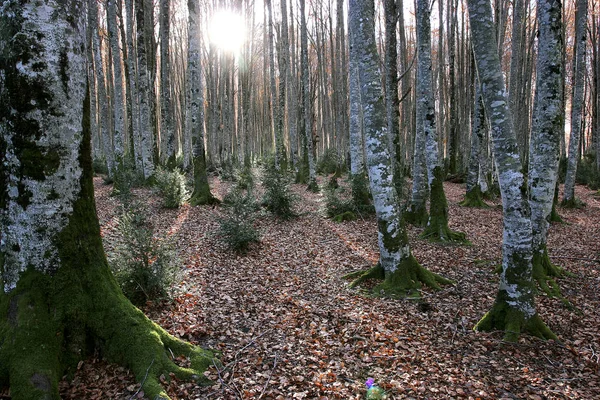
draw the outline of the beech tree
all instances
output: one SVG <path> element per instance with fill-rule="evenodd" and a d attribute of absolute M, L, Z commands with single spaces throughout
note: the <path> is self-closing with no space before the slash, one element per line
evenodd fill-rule
<path fill-rule="evenodd" d="M 430 209 L 428 222 L 422 236 L 435 241 L 464 241 L 466 236 L 462 233 L 451 231 L 448 226 L 448 207 L 443 185 L 443 170 L 440 164 L 435 122 L 435 111 L 432 96 L 432 80 L 430 10 L 429 2 L 425 0 L 416 0 L 417 38 L 417 126 L 421 125 L 422 133 L 425 138 L 425 146 L 419 146 L 421 151 L 424 151 L 427 169 L 428 184 L 430 197 Z"/>
<path fill-rule="evenodd" d="M 378 265 L 366 271 L 355 274 L 357 278 L 351 285 L 355 286 L 366 279 L 376 278 L 385 280 L 373 290 L 376 294 L 384 291 L 386 295 L 406 295 L 420 288 L 422 284 L 438 289 L 440 283 L 449 283 L 446 279 L 423 268 L 412 255 L 406 231 L 402 222 L 400 206 L 397 193 L 393 183 L 393 174 L 388 141 L 386 115 L 381 83 L 375 33 L 373 0 L 350 0 L 348 13 L 349 29 L 353 50 L 350 57 L 357 57 L 353 61 L 358 69 L 358 77 L 360 89 L 361 108 L 364 116 L 363 123 L 365 136 L 366 158 L 370 186 L 377 217 L 380 258 Z"/>
<path fill-rule="evenodd" d="M 562 61 L 563 46 L 562 39 L 562 4 L 556 0 L 538 0 L 537 15 L 539 28 L 536 88 L 530 150 L 529 178 L 531 217 L 532 224 L 533 276 L 544 291 L 557 293 L 556 284 L 548 277 L 560 275 L 561 270 L 551 263 L 548 255 L 546 243 L 558 175 L 558 167 L 560 147 L 560 136 L 563 132 L 562 128 L 563 108 L 562 75 L 564 68 Z M 553 287 L 549 288 L 548 281 Z"/>
<path fill-rule="evenodd" d="M 187 104 L 186 121 L 187 136 L 192 138 L 193 147 L 194 189 L 190 201 L 191 205 L 212 204 L 219 201 L 211 194 L 206 167 L 206 161 L 204 139 L 204 94 L 202 82 L 201 59 L 201 36 L 199 12 L 200 8 L 199 0 L 187 0 L 188 10 L 188 57 L 187 80 L 188 100 Z"/>
<path fill-rule="evenodd" d="M 97 347 L 105 357 L 130 368 L 142 385 L 146 397 L 154 399 L 168 399 L 158 380 L 161 374 L 173 373 L 181 378 L 200 380 L 203 370 L 212 360 L 208 352 L 175 338 L 150 320 L 124 297 L 109 269 L 103 248 L 94 199 L 90 144 L 89 95 L 86 85 L 85 43 L 84 38 L 85 2 L 72 0 L 5 2 L 0 9 L 0 48 L 4 49 L 0 62 L 0 188 L 0 342 L 0 387 L 8 386 L 13 400 L 58 399 L 58 383 L 66 367 L 73 366 Z M 171 353 L 191 358 L 191 368 L 178 367 L 170 357 Z"/>
<path fill-rule="evenodd" d="M 534 301 L 535 287 L 532 271 L 532 227 L 521 159 L 514 130 L 498 54 L 491 6 L 488 0 L 468 0 L 469 20 L 472 31 L 473 48 L 486 112 L 490 119 L 493 147 L 499 178 L 503 209 L 502 271 L 500 277 L 500 284 L 493 307 L 478 323 L 474 329 L 485 331 L 495 329 L 504 331 L 506 340 L 516 341 L 522 331 L 544 338 L 557 338 L 544 323 L 536 310 Z"/>

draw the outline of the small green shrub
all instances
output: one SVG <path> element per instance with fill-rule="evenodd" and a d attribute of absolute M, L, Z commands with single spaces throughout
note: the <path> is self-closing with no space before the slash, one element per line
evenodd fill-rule
<path fill-rule="evenodd" d="M 104 175 L 108 173 L 108 171 L 106 163 L 106 159 L 103 157 L 99 158 L 94 158 L 92 163 L 94 174 L 102 174 Z"/>
<path fill-rule="evenodd" d="M 269 211 L 278 217 L 284 219 L 290 219 L 296 217 L 297 214 L 294 210 L 294 204 L 297 200 L 297 196 L 291 191 L 288 179 L 282 171 L 278 171 L 274 168 L 269 168 L 264 171 L 263 178 L 263 184 L 265 191 L 262 201 L 262 205 Z"/>
<path fill-rule="evenodd" d="M 177 208 L 184 204 L 189 198 L 189 193 L 186 188 L 186 178 L 179 170 L 169 171 L 159 167 L 156 170 L 154 175 L 155 181 L 155 185 L 163 200 L 164 207 L 169 208 Z"/>
<path fill-rule="evenodd" d="M 134 162 L 126 159 L 116 165 L 116 168 L 112 178 L 113 188 L 112 195 L 118 197 L 125 202 L 129 201 L 131 198 L 131 189 L 142 185 L 144 181 L 143 177 L 135 168 Z"/>
<path fill-rule="evenodd" d="M 235 179 L 236 183 L 236 187 L 241 190 L 246 190 L 250 192 L 254 189 L 255 179 L 254 174 L 250 167 L 242 167 L 244 168 L 237 169 L 235 173 L 236 177 Z"/>
<path fill-rule="evenodd" d="M 352 202 L 354 206 L 354 211 L 361 213 L 375 213 L 374 207 L 372 201 L 372 196 L 369 189 L 369 183 L 367 175 L 363 173 L 363 174 L 354 175 L 350 178 L 350 182 L 352 193 Z"/>
<path fill-rule="evenodd" d="M 600 186 L 600 175 L 597 169 L 596 164 L 596 155 L 595 151 L 587 152 L 579 162 L 576 175 L 576 182 L 580 184 L 586 185 L 593 190 L 597 190 Z"/>
<path fill-rule="evenodd" d="M 246 253 L 251 243 L 259 242 L 260 236 L 254 225 L 254 215 L 259 207 L 255 200 L 249 192 L 244 193 L 238 189 L 234 189 L 225 196 L 223 203 L 225 207 L 225 216 L 220 222 L 219 235 L 229 248 L 240 253 Z"/>
<path fill-rule="evenodd" d="M 325 195 L 324 209 L 325 215 L 329 218 L 334 218 L 339 215 L 343 214 L 347 212 L 355 212 L 355 207 L 352 199 L 343 198 L 345 190 L 328 187 L 323 191 Z"/>
<path fill-rule="evenodd" d="M 340 162 L 338 155 L 335 149 L 330 148 L 325 150 L 325 151 L 317 163 L 316 170 L 317 173 L 327 175 L 335 173 L 338 171 Z"/>
<path fill-rule="evenodd" d="M 118 220 L 117 231 L 119 235 L 119 240 L 113 252 L 109 254 L 109 263 L 117 281 L 127 298 L 137 305 L 141 305 L 150 300 L 155 300 L 169 297 L 171 285 L 179 275 L 180 265 L 173 243 L 167 238 L 158 239 L 154 237 L 152 225 L 147 217 L 147 212 L 139 205 L 133 204 L 123 210 Z"/>

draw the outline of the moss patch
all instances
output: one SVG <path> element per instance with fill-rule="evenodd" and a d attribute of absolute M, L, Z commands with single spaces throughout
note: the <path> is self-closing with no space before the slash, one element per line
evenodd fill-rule
<path fill-rule="evenodd" d="M 560 205 L 561 207 L 565 208 L 574 209 L 578 209 L 582 208 L 586 206 L 586 205 L 587 204 L 578 198 L 574 197 L 568 200 L 563 200 Z"/>
<path fill-rule="evenodd" d="M 464 207 L 485 208 L 489 208 L 489 206 L 483 199 L 483 194 L 479 185 L 475 185 L 473 189 L 467 192 L 466 193 L 464 199 L 458 204 Z"/>
<path fill-rule="evenodd" d="M 421 227 L 426 226 L 429 218 L 429 215 L 426 208 L 424 204 L 421 206 L 420 204 L 419 206 L 411 205 L 411 208 L 406 210 L 403 214 L 403 219 L 408 223 L 414 226 Z"/>
<path fill-rule="evenodd" d="M 340 223 L 347 221 L 353 221 L 357 219 L 356 214 L 350 211 L 346 211 L 346 212 L 336 215 L 331 219 L 335 222 Z"/>
<path fill-rule="evenodd" d="M 344 276 L 345 279 L 355 279 L 348 287 L 354 288 L 367 280 L 374 279 L 384 281 L 373 288 L 373 294 L 377 296 L 397 298 L 412 297 L 420 297 L 419 291 L 424 285 L 436 290 L 440 289 L 440 284 L 449 284 L 453 282 L 426 269 L 419 264 L 415 258 L 411 255 L 401 261 L 396 270 L 392 273 L 386 273 L 380 264 L 364 271 L 360 271 Z"/>
<path fill-rule="evenodd" d="M 490 331 L 497 330 L 504 331 L 504 340 L 516 343 L 521 333 L 528 333 L 536 337 L 543 339 L 550 339 L 557 340 L 557 336 L 547 327 L 538 314 L 530 318 L 526 319 L 524 314 L 515 308 L 509 306 L 506 300 L 505 292 L 500 291 L 496 300 L 490 311 L 478 322 L 474 328 L 477 331 Z"/>
<path fill-rule="evenodd" d="M 213 196 L 210 190 L 206 168 L 206 164 L 204 152 L 203 150 L 201 155 L 195 157 L 194 162 L 194 189 L 191 197 L 189 201 L 192 206 L 205 205 L 209 204 L 212 205 L 219 204 L 220 200 Z"/>
<path fill-rule="evenodd" d="M 550 296 L 561 297 L 559 287 L 553 277 L 561 277 L 564 273 L 562 268 L 553 264 L 548 255 L 547 248 L 545 247 L 540 251 L 534 251 L 532 260 L 533 270 L 533 277 L 542 291 Z"/>

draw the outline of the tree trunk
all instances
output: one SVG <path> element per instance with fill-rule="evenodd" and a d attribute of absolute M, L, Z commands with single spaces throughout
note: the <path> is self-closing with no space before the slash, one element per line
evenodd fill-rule
<path fill-rule="evenodd" d="M 427 167 L 428 183 L 430 194 L 430 211 L 427 226 L 422 236 L 434 241 L 465 241 L 465 234 L 451 231 L 448 226 L 448 206 L 443 187 L 443 170 L 440 164 L 437 137 L 435 123 L 435 111 L 432 96 L 432 77 L 430 15 L 429 1 L 425 0 L 417 0 L 416 7 L 417 34 L 417 125 L 422 126 L 425 142 L 425 156 Z"/>
<path fill-rule="evenodd" d="M 85 14 L 84 2 L 64 0 L 41 5 L 37 2 L 12 2 L 0 10 L 0 46 L 9 50 L 0 64 L 0 73 L 5 79 L 0 91 L 0 149 L 13 156 L 0 165 L 0 219 L 4 222 L 0 228 L 0 269 L 2 284 L 0 301 L 0 387 L 9 386 L 13 400 L 58 399 L 58 383 L 66 367 L 74 367 L 78 360 L 91 354 L 95 346 L 110 360 L 121 363 L 132 370 L 148 398 L 168 399 L 158 377 L 172 373 L 182 378 L 199 380 L 203 369 L 211 363 L 210 354 L 201 349 L 176 339 L 146 317 L 123 296 L 107 265 L 94 200 L 90 149 L 89 92 L 86 88 L 83 30 Z M 170 351 L 191 357 L 192 368 L 180 368 L 169 359 Z"/>
<path fill-rule="evenodd" d="M 308 161 L 309 177 L 308 189 L 312 191 L 318 191 L 318 187 L 316 179 L 316 173 L 313 148 L 313 137 L 312 133 L 313 129 L 313 107 L 310 86 L 310 80 L 308 58 L 308 39 L 305 6 L 305 0 L 300 0 L 301 30 L 301 54 L 302 96 L 304 101 L 303 116 L 305 129 L 306 151 Z"/>
<path fill-rule="evenodd" d="M 171 88 L 171 68 L 170 35 L 170 0 L 160 0 L 160 94 L 161 98 L 160 105 L 160 131 L 162 141 L 166 142 L 166 153 L 163 159 L 166 163 L 167 167 L 171 169 L 175 167 L 176 162 L 175 141 L 175 133 L 173 123 L 173 110 Z"/>
<path fill-rule="evenodd" d="M 568 206 L 576 206 L 578 203 L 575 198 L 575 182 L 578 162 L 582 128 L 582 117 L 584 105 L 584 98 L 586 66 L 587 21 L 587 16 L 588 4 L 587 0 L 577 0 L 576 23 L 576 34 L 573 92 L 571 114 L 571 132 L 570 136 L 568 158 L 563 200 L 563 205 Z"/>
<path fill-rule="evenodd" d="M 199 0 L 187 0 L 188 10 L 188 53 L 187 86 L 189 101 L 187 107 L 188 122 L 185 128 L 189 130 L 188 136 L 192 138 L 193 148 L 194 182 L 194 189 L 190 201 L 191 205 L 213 204 L 219 201 L 211 194 L 206 168 L 206 161 L 204 141 L 204 92 L 202 84 L 201 57 L 201 53 L 202 49 L 201 42 L 200 19 L 199 15 L 200 7 Z"/>
<path fill-rule="evenodd" d="M 469 19 L 472 31 L 473 46 L 486 112 L 490 119 L 491 123 L 494 154 L 498 170 L 503 206 L 503 229 L 502 270 L 499 289 L 494 304 L 491 309 L 476 326 L 476 330 L 487 330 L 498 329 L 504 331 L 506 340 L 516 341 L 522 331 L 544 338 L 556 338 L 536 312 L 534 298 L 535 289 L 532 277 L 532 231 L 529 206 L 527 202 L 525 184 L 516 136 L 512 124 L 512 118 L 505 93 L 506 89 L 496 48 L 496 41 L 490 3 L 486 0 L 468 0 Z"/>
<path fill-rule="evenodd" d="M 482 148 L 483 138 L 485 134 L 485 115 L 481 97 L 481 92 L 477 82 L 477 88 L 474 100 L 474 116 L 472 124 L 470 154 L 466 187 L 466 192 L 464 200 L 459 205 L 469 207 L 487 207 L 487 205 L 483 200 L 483 192 L 480 183 L 480 176 L 481 168 L 480 163 Z"/>
<path fill-rule="evenodd" d="M 384 293 L 389 296 L 410 294 L 420 288 L 422 283 L 435 288 L 439 288 L 438 283 L 444 283 L 449 281 L 421 267 L 411 253 L 406 232 L 401 220 L 401 212 L 397 194 L 392 181 L 393 177 L 387 134 L 387 125 L 385 119 L 385 107 L 382 95 L 378 58 L 375 36 L 373 0 L 349 0 L 349 29 L 352 34 L 353 57 L 357 57 L 356 64 L 358 68 L 362 102 L 361 106 L 364 115 L 365 140 L 367 152 L 367 163 L 369 179 L 378 221 L 378 241 L 380 253 L 380 260 L 377 266 L 361 275 L 352 285 L 369 278 L 385 278 L 384 282 L 373 289 L 376 294 Z"/>
<path fill-rule="evenodd" d="M 536 89 L 534 114 L 530 150 L 529 182 L 531 215 L 533 238 L 532 244 L 533 256 L 533 275 L 542 289 L 548 293 L 558 293 L 555 282 L 547 277 L 560 275 L 560 269 L 552 264 L 547 254 L 547 236 L 558 174 L 559 147 L 563 114 L 561 76 L 563 71 L 562 56 L 562 11 L 561 3 L 554 0 L 539 0 L 537 15 L 539 27 Z"/>
<path fill-rule="evenodd" d="M 123 163 L 125 137 L 126 131 L 124 107 L 125 107 L 123 91 L 123 78 L 121 49 L 119 41 L 117 22 L 117 9 L 116 0 L 108 0 L 108 18 L 107 20 L 112 57 L 114 85 L 113 112 L 114 134 L 114 156 L 117 169 Z"/>

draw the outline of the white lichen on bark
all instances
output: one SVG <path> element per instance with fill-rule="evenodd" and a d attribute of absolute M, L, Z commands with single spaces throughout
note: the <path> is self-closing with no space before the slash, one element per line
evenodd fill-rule
<path fill-rule="evenodd" d="M 493 148 L 498 173 L 503 207 L 503 226 L 502 271 L 498 298 L 504 299 L 509 306 L 521 312 L 526 320 L 535 314 L 532 274 L 532 234 L 530 214 L 525 191 L 521 162 L 516 138 L 508 105 L 505 85 L 501 71 L 500 61 L 496 49 L 495 31 L 490 3 L 486 0 L 469 0 L 468 5 L 474 51 L 479 79 L 481 83 L 486 114 L 490 117 Z"/>
<path fill-rule="evenodd" d="M 394 272 L 403 259 L 410 257 L 410 248 L 400 218 L 400 206 L 397 194 L 392 181 L 393 176 L 390 153 L 388 143 L 386 116 L 380 79 L 379 62 L 376 48 L 374 24 L 373 18 L 374 12 L 372 4 L 367 0 L 350 0 L 349 7 L 349 30 L 353 33 L 352 42 L 353 49 L 352 54 L 355 59 L 358 70 L 358 80 L 360 88 L 361 100 L 360 106 L 364 117 L 365 144 L 367 155 L 366 159 L 371 191 L 378 221 L 378 239 L 380 254 L 380 264 L 387 275 Z"/>
<path fill-rule="evenodd" d="M 533 252 L 543 252 L 545 248 L 556 183 L 558 175 L 559 154 L 563 104 L 562 87 L 562 20 L 560 3 L 554 0 L 539 0 L 537 10 L 538 24 L 539 28 L 536 91 L 530 150 L 529 184 L 530 190 L 530 202 L 533 237 Z"/>
<path fill-rule="evenodd" d="M 0 134 L 6 148 L 6 155 L 0 168 L 6 180 L 4 203 L 0 213 L 0 250 L 3 260 L 1 272 L 3 290 L 7 292 L 15 288 L 21 272 L 31 268 L 46 273 L 51 273 L 60 265 L 55 242 L 57 236 L 67 224 L 80 190 L 79 180 L 82 172 L 78 159 L 82 135 L 82 123 L 81 118 L 86 85 L 84 38 L 74 38 L 72 34 L 73 26 L 61 19 L 56 19 L 54 9 L 65 6 L 64 2 L 58 1 L 29 2 L 13 8 L 5 2 L 0 10 L 2 17 L 7 17 L 7 13 L 21 13 L 15 20 L 20 20 L 20 29 L 13 39 L 23 43 L 20 66 L 14 69 L 9 66 L 0 75 L 0 95 L 13 112 L 3 114 L 0 120 Z M 44 94 L 43 99 L 32 102 L 26 111 L 16 98 L 15 86 L 8 84 L 5 79 L 22 82 L 23 89 L 30 87 Z M 79 3 L 65 11 L 71 16 L 71 24 L 81 24 L 85 5 Z M 40 154 L 42 159 L 23 160 L 23 146 L 28 146 L 28 154 Z M 28 173 L 39 162 L 40 171 Z M 36 129 L 19 130 L 23 126 Z M 75 30 L 82 32 L 82 27 L 78 26 Z"/>

